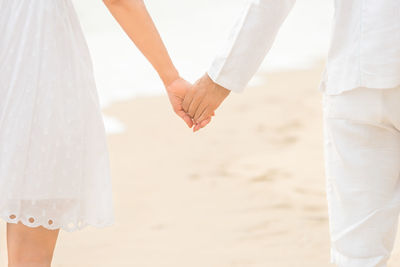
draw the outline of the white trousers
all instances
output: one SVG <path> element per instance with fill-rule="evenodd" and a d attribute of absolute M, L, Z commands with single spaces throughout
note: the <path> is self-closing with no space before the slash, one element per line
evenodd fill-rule
<path fill-rule="evenodd" d="M 375 89 L 359 88 L 344 92 L 338 95 L 323 95 L 324 117 L 325 157 L 326 183 L 331 241 L 331 262 L 340 267 L 386 267 L 395 239 L 400 208 L 400 87 L 380 90 Z"/>

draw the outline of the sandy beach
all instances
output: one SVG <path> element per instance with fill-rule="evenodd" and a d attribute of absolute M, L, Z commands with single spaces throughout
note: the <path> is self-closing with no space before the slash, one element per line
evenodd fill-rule
<path fill-rule="evenodd" d="M 208 128 L 194 134 L 173 114 L 165 97 L 142 98 L 114 104 L 103 111 L 106 115 L 116 117 L 126 125 L 126 131 L 122 134 L 108 136 L 113 180 L 114 203 L 116 210 L 116 226 L 103 229 L 88 228 L 81 232 L 71 233 L 61 232 L 53 266 L 95 267 L 116 266 L 158 267 L 301 267 L 316 267 L 333 266 L 329 261 L 329 234 L 323 162 L 321 96 L 317 88 L 322 70 L 322 62 L 307 70 L 279 72 L 261 76 L 260 86 L 249 88 L 242 94 L 232 94 L 218 111 L 214 120 Z M 400 245 L 396 245 L 389 267 L 397 267 L 400 260 Z M 4 237 L 0 248 L 2 263 L 6 262 Z"/>

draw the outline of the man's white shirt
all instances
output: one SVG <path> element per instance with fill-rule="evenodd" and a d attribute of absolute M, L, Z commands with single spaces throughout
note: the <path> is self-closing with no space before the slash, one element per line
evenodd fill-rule
<path fill-rule="evenodd" d="M 327 62 L 320 86 L 320 90 L 330 94 L 338 94 L 358 87 L 377 88 L 393 88 L 400 84 L 400 0 L 335 0 L 335 9 L 333 27 L 331 35 L 331 42 Z M 295 4 L 295 0 L 251 0 L 241 16 L 219 54 L 215 58 L 208 72 L 211 79 L 218 84 L 232 91 L 241 92 L 258 69 L 266 55 L 271 48 L 281 26 Z"/>

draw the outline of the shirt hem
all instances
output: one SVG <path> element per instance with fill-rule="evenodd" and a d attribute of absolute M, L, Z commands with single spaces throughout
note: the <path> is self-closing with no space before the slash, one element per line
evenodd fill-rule
<path fill-rule="evenodd" d="M 321 92 L 328 95 L 337 95 L 347 91 L 362 87 L 362 88 L 381 89 L 391 89 L 400 86 L 400 77 L 396 78 L 393 77 L 387 78 L 373 76 L 367 77 L 364 76 L 362 82 L 351 82 L 339 81 L 335 82 L 327 81 L 321 81 L 318 89 Z M 335 79 L 330 79 L 333 80 Z"/>

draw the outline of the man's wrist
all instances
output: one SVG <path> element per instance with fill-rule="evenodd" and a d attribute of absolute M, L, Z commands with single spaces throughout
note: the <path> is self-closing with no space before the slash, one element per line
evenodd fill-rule
<path fill-rule="evenodd" d="M 216 89 L 222 92 L 222 94 L 223 94 L 227 96 L 232 91 L 226 88 L 221 85 L 220 85 L 213 80 L 207 72 L 204 76 L 208 83 L 212 83 L 215 87 L 216 88 L 218 88 Z"/>

